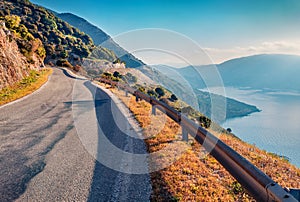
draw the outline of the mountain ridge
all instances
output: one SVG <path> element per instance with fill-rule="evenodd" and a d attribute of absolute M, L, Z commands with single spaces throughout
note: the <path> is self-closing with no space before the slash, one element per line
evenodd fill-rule
<path fill-rule="evenodd" d="M 300 83 L 299 79 L 300 71 L 300 56 L 295 55 L 273 54 L 261 54 L 228 61 L 217 66 L 221 74 L 224 81 L 225 86 L 240 87 L 249 87 L 255 89 L 262 89 L 285 90 L 293 90 L 300 91 Z"/>
<path fill-rule="evenodd" d="M 66 21 L 73 26 L 77 28 L 83 32 L 89 35 L 93 40 L 95 44 L 113 51 L 121 61 L 125 62 L 126 66 L 126 67 L 130 67 L 135 68 L 145 65 L 145 63 L 140 60 L 130 53 L 121 47 L 107 34 L 101 29 L 95 25 L 94 25 L 83 18 L 71 13 L 59 13 L 53 12 L 57 14 L 56 15 L 56 16 Z"/>
<path fill-rule="evenodd" d="M 204 78 L 219 79 L 212 73 L 215 73 L 211 67 L 217 68 L 218 71 L 224 84 L 223 86 L 238 87 L 248 87 L 254 89 L 262 89 L 285 90 L 291 90 L 300 91 L 300 82 L 298 78 L 300 74 L 300 56 L 296 55 L 282 54 L 258 54 L 229 60 L 217 65 L 188 66 L 181 68 L 170 67 L 180 73 L 182 77 L 189 81 L 194 88 L 206 88 Z"/>

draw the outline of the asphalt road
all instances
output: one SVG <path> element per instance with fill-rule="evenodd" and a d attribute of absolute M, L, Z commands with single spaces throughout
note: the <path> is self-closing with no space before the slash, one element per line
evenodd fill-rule
<path fill-rule="evenodd" d="M 127 157 L 118 155 L 112 151 L 104 150 L 103 143 L 107 140 L 119 150 L 131 153 L 142 154 L 147 153 L 144 143 L 140 138 L 128 136 L 126 131 L 119 128 L 119 123 L 127 123 L 127 118 L 116 108 L 111 107 L 114 103 L 107 94 L 86 80 L 77 79 L 69 75 L 63 70 L 54 68 L 54 72 L 47 84 L 37 92 L 17 102 L 0 108 L 0 201 L 127 201 L 149 201 L 151 186 L 149 174 L 131 174 L 129 170 L 134 170 L 136 164 L 129 161 Z M 74 99 L 74 85 L 81 94 Z M 95 130 L 91 125 L 96 125 L 97 122 L 99 128 Z M 145 165 L 140 165 L 144 170 L 147 166 L 145 161 Z"/>

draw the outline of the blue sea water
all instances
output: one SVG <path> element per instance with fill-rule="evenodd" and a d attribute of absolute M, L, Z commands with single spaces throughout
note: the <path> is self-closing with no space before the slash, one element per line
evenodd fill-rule
<path fill-rule="evenodd" d="M 226 120 L 222 125 L 225 128 L 231 128 L 233 133 L 240 138 L 245 141 L 269 152 L 272 152 L 289 158 L 290 162 L 300 168 L 300 92 L 290 92 L 286 91 L 284 92 L 265 89 L 263 90 L 255 90 L 246 88 L 242 89 L 227 87 L 225 89 L 227 97 L 233 98 L 246 103 L 256 106 L 263 111 L 251 114 L 248 116 Z M 215 89 L 210 89 L 212 93 Z"/>

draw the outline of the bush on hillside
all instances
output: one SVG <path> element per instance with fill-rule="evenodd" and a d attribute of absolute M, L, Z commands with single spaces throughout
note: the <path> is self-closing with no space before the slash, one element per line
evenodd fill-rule
<path fill-rule="evenodd" d="M 118 78 L 122 78 L 122 75 L 117 71 L 116 70 L 113 74 L 114 77 Z"/>
<path fill-rule="evenodd" d="M 71 69 L 73 69 L 73 67 L 67 60 L 63 59 L 59 59 L 58 61 L 57 59 L 56 65 L 59 66 L 63 67 L 67 67 Z"/>
<path fill-rule="evenodd" d="M 153 90 L 148 90 L 147 93 L 148 95 L 153 97 L 157 97 L 157 93 Z"/>
<path fill-rule="evenodd" d="M 209 128 L 211 124 L 211 120 L 205 116 L 199 116 L 201 117 L 197 117 L 199 118 L 197 119 L 202 127 Z"/>
<path fill-rule="evenodd" d="M 155 91 L 159 96 L 160 97 L 165 95 L 165 93 L 163 89 L 159 87 L 158 86 L 155 90 Z"/>
<path fill-rule="evenodd" d="M 138 81 L 137 77 L 128 72 L 123 78 L 125 78 L 123 79 L 129 83 L 136 83 Z"/>
<path fill-rule="evenodd" d="M 178 99 L 176 95 L 174 94 L 172 94 L 170 98 L 172 101 L 177 101 Z"/>

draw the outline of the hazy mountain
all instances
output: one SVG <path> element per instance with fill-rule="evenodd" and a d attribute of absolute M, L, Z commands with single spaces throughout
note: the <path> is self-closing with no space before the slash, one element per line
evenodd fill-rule
<path fill-rule="evenodd" d="M 246 57 L 230 60 L 217 66 L 224 80 L 225 86 L 242 87 L 247 87 L 259 89 L 263 89 L 266 88 L 274 90 L 296 90 L 300 91 L 300 56 L 290 55 L 256 55 L 254 56 Z"/>
<path fill-rule="evenodd" d="M 58 17 L 64 20 L 73 26 L 77 28 L 91 37 L 96 45 L 101 45 L 101 46 L 111 50 L 120 58 L 120 60 L 125 62 L 127 67 L 135 68 L 144 65 L 144 63 L 118 45 L 111 37 L 99 28 L 93 25 L 86 20 L 73 14 L 69 13 L 55 13 Z"/>
<path fill-rule="evenodd" d="M 300 56 L 274 54 L 270 55 L 264 54 L 230 60 L 218 65 L 190 66 L 183 68 L 176 68 L 163 65 L 159 65 L 152 67 L 161 73 L 184 86 L 184 89 L 193 89 L 198 98 L 199 110 L 209 116 L 210 112 L 205 111 L 211 107 L 209 105 L 211 98 L 221 99 L 223 97 L 214 97 L 214 94 L 209 95 L 202 91 L 197 90 L 199 89 L 208 87 L 227 86 L 239 88 L 244 87 L 255 89 L 263 89 L 275 91 L 281 90 L 282 91 L 300 91 Z M 242 103 L 235 100 L 227 99 L 227 118 L 245 115 L 254 112 L 259 110 L 253 106 Z M 185 90 L 181 90 L 179 95 Z"/>
<path fill-rule="evenodd" d="M 203 77 L 211 78 L 208 80 L 216 80 L 218 77 L 212 69 L 216 67 L 220 74 L 225 86 L 240 87 L 247 87 L 255 89 L 285 90 L 295 90 L 300 91 L 300 56 L 291 55 L 267 54 L 239 58 L 230 60 L 218 65 L 197 66 L 193 67 L 189 66 L 184 68 L 174 69 L 182 75 L 185 79 L 190 81 L 191 85 L 195 88 L 202 88 L 206 87 Z M 216 81 L 213 86 L 217 85 Z"/>

